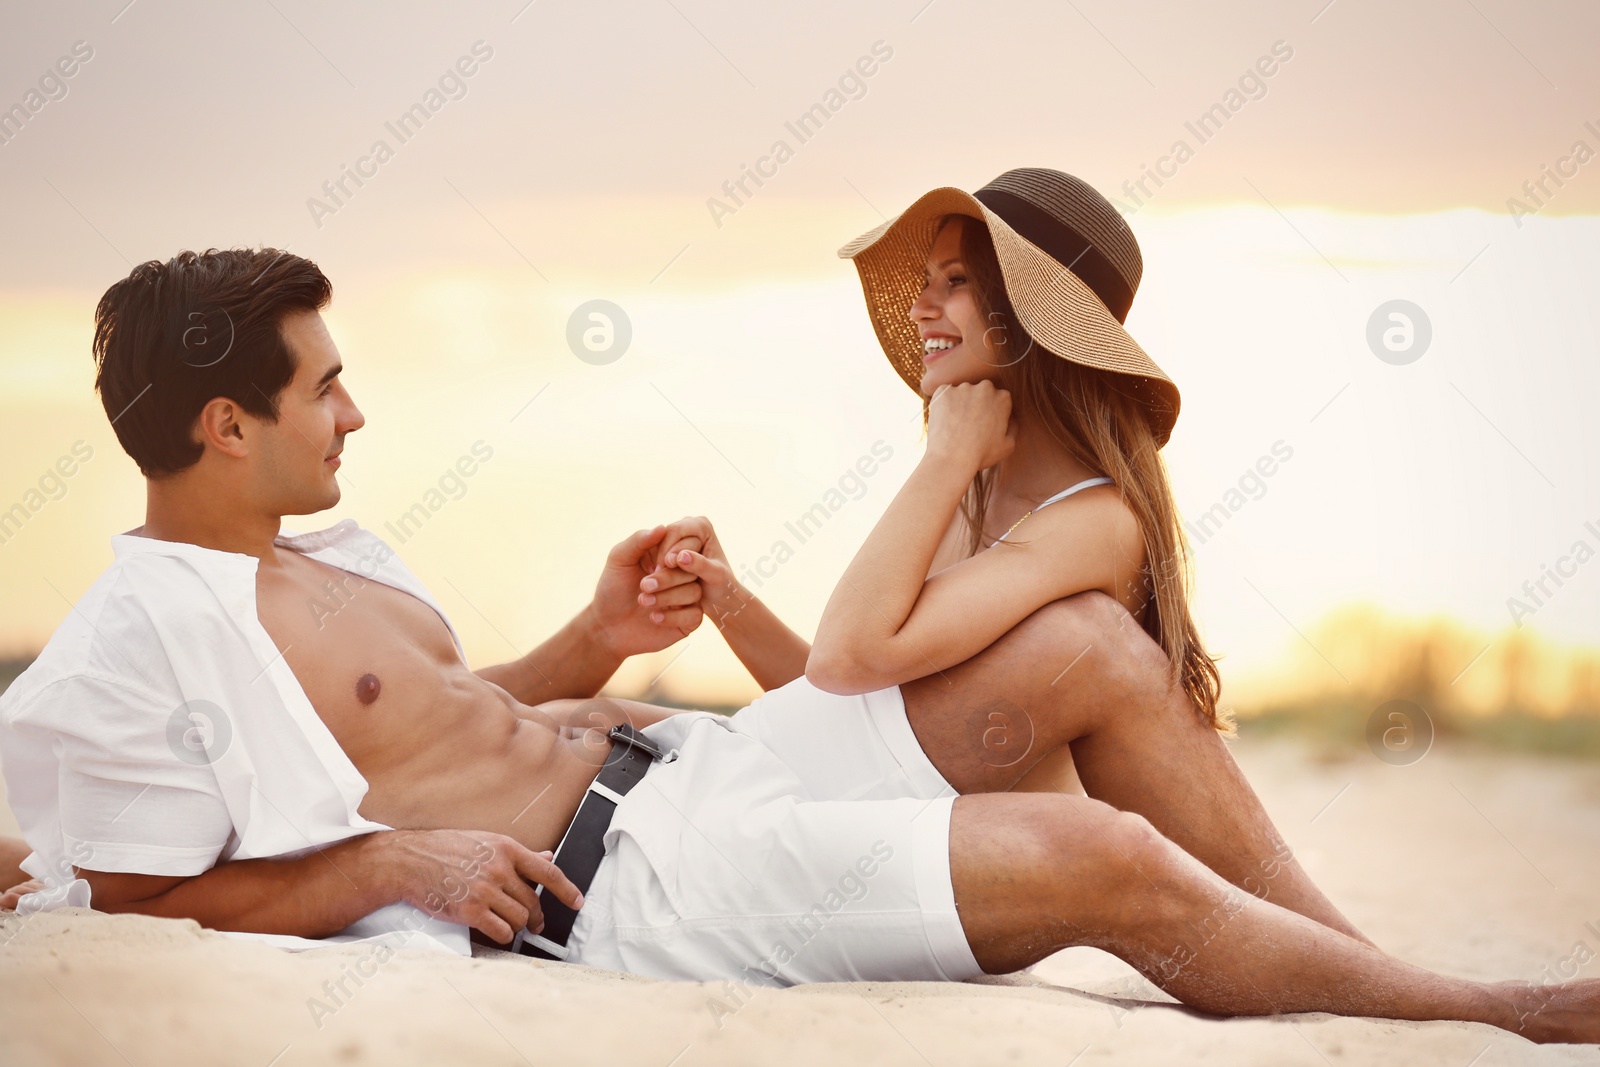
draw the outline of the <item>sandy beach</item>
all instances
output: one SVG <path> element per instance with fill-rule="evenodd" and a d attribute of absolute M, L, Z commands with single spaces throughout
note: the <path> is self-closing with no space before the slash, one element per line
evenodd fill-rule
<path fill-rule="evenodd" d="M 1534 1045 L 1485 1025 L 1344 1019 L 1316 1014 L 1220 1021 L 1185 1011 L 1115 958 L 1091 949 L 1068 949 L 1025 974 L 964 984 L 837 984 L 768 991 L 742 998 L 717 984 L 659 982 L 479 949 L 473 960 L 407 950 L 379 962 L 370 950 L 335 948 L 296 954 L 226 938 L 190 922 L 68 911 L 27 918 L 1 912 L 0 1060 L 8 1064 L 338 1064 L 527 1063 L 671 1065 L 834 1062 L 897 1065 L 1167 1063 L 1298 1064 L 1387 1062 L 1446 1067 L 1600 1063 L 1600 1048 Z M 1378 943 L 1407 960 L 1465 977 L 1540 979 L 1565 966 L 1587 976 L 1600 971 L 1600 764 L 1438 746 L 1413 767 L 1389 767 L 1362 751 L 1315 748 L 1297 740 L 1245 740 L 1234 749 L 1295 852 L 1338 905 Z M 323 985 L 349 975 L 346 996 L 329 997 Z"/>

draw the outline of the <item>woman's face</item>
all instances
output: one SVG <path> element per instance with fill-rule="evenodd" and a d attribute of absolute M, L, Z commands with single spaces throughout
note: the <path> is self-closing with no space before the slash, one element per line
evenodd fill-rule
<path fill-rule="evenodd" d="M 930 397 L 939 386 L 998 379 L 1006 360 L 995 345 L 1004 343 L 1003 329 L 985 321 L 960 251 L 961 229 L 970 222 L 958 216 L 939 230 L 925 265 L 925 286 L 909 310 L 923 340 L 925 369 L 920 388 L 923 395 Z"/>

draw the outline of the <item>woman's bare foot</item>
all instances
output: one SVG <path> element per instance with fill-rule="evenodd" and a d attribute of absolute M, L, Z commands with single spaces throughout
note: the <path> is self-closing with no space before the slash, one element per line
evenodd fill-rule
<path fill-rule="evenodd" d="M 6 835 L 0 835 L 0 889 L 7 889 L 28 879 L 29 875 L 21 870 L 20 865 L 30 855 L 31 849 L 23 839 Z"/>
<path fill-rule="evenodd" d="M 0 909 L 15 909 L 21 897 L 44 888 L 44 882 L 37 880 L 29 880 L 18 884 L 11 887 L 0 894 Z"/>

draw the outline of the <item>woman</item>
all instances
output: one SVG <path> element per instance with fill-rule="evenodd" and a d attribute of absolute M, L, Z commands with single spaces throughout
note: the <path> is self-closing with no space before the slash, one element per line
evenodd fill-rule
<path fill-rule="evenodd" d="M 20 866 L 32 851 L 23 839 L 0 834 L 0 910 L 14 909 L 21 897 L 42 888 L 44 882 L 32 879 Z"/>
<path fill-rule="evenodd" d="M 874 329 L 891 364 L 924 399 L 927 450 L 837 584 L 810 646 L 739 585 L 705 519 L 681 520 L 664 535 L 661 563 L 697 576 L 700 590 L 644 576 L 641 597 L 661 617 L 693 595 L 767 693 L 729 721 L 778 753 L 816 797 L 936 799 L 963 792 L 1064 793 L 1143 815 L 1173 842 L 1229 881 L 1361 941 L 1369 940 L 1333 906 L 1298 865 L 1218 738 L 1233 728 L 1218 708 L 1218 671 L 1200 643 L 1187 606 L 1185 545 L 1158 450 L 1167 442 L 1180 407 L 1177 388 L 1122 328 L 1143 268 L 1137 242 L 1113 206 L 1081 180 L 1053 170 L 1010 170 L 975 193 L 939 188 L 840 251 L 857 265 Z M 1067 641 L 1107 640 L 1108 650 L 1023 640 L 979 671 L 989 696 L 979 702 L 951 699 L 940 675 L 972 664 L 1047 604 L 1094 591 L 1084 604 L 1102 629 L 1062 631 Z M 1105 633 L 1107 597 L 1122 605 L 1119 623 L 1150 635 Z M 1144 739 L 1145 722 L 1158 722 L 1166 737 Z M 1155 784 L 1147 773 L 1174 761 L 1173 771 Z"/>
<path fill-rule="evenodd" d="M 963 662 L 1047 602 L 1094 589 L 1116 598 L 1167 653 L 1174 676 L 1201 715 L 1226 733 L 1232 726 L 1217 708 L 1219 681 L 1214 661 L 1202 647 L 1187 604 L 1187 548 L 1159 450 L 1168 438 L 1178 410 L 1178 391 L 1121 326 L 1139 279 L 1141 260 L 1133 235 L 1110 207 L 1093 218 L 1092 244 L 1031 202 L 1104 201 L 1083 183 L 1058 171 L 1011 171 L 972 197 L 954 190 L 930 193 L 894 222 L 846 247 L 859 266 L 879 336 L 901 375 L 923 395 L 929 446 L 924 458 L 846 572 L 824 613 L 806 671 L 813 683 L 833 692 L 861 692 L 906 681 Z M 1020 234 L 1055 243 L 1055 258 Z M 924 246 L 924 262 L 911 267 L 912 257 Z M 894 313 L 912 295 L 903 320 Z"/>
<path fill-rule="evenodd" d="M 804 785 L 803 801 L 906 799 L 923 801 L 909 850 L 911 862 L 933 873 L 918 893 L 958 917 L 970 945 L 985 945 L 983 931 L 1015 912 L 1017 882 L 1005 882 L 989 904 L 960 911 L 961 899 L 982 900 L 983 875 L 952 864 L 981 842 L 1069 860 L 1071 896 L 1056 931 L 982 965 L 987 974 L 1015 970 L 1066 944 L 1101 944 L 1180 1000 L 1229 1015 L 1283 1010 L 1264 987 L 1324 1010 L 1402 1018 L 1488 1018 L 1465 1005 L 1406 1009 L 1394 995 L 1449 981 L 1386 957 L 1319 891 L 1293 857 L 1217 735 L 1233 730 L 1218 708 L 1218 671 L 1200 643 L 1186 602 L 1186 549 L 1160 456 L 1180 407 L 1177 390 L 1122 327 L 1142 270 L 1135 239 L 1113 207 L 1076 177 L 1034 169 L 1009 172 L 974 194 L 939 188 L 841 251 L 857 263 L 875 330 L 893 366 L 924 399 L 927 451 L 843 575 L 808 646 L 738 584 L 706 520 L 682 520 L 665 535 L 661 563 L 696 575 L 700 590 L 645 576 L 641 595 L 661 620 L 696 596 L 767 694 L 726 722 L 768 745 Z M 1498 1024 L 1539 1040 L 1592 1040 L 1599 980 L 1542 987 L 1507 982 L 1470 991 L 1482 1003 L 1519 1002 Z M 1191 888 L 1169 897 L 1116 845 L 1094 857 L 1109 811 L 1141 814 Z M 1202 943 L 1154 962 L 1126 943 L 1097 939 L 1099 903 L 1140 924 L 1206 932 Z M 1055 729 L 1048 759 L 992 717 L 991 693 L 1034 702 Z M 1117 600 L 1126 617 L 1094 595 L 1064 610 L 1092 604 L 1097 626 L 1086 631 L 1018 625 L 1049 603 L 1092 590 Z M 1239 893 L 1197 923 L 1180 917 L 1224 883 L 1247 891 L 1260 925 L 1252 934 L 1231 925 Z M 1058 788 L 1078 745 L 1091 797 L 1014 796 L 1014 792 Z M 1116 647 L 1055 688 L 1090 649 L 1054 647 L 1063 636 L 1087 632 Z M 1262 949 L 1293 943 L 1297 971 L 1262 971 Z M 1007 835 L 1038 820 L 1064 830 L 1062 839 Z M 967 739 L 1002 740 L 992 759 L 975 760 Z M 1175 683 L 1135 686 L 1125 701 L 1119 671 Z M 1116 632 L 1112 614 L 1154 638 Z M 947 686 L 935 676 L 953 668 L 966 676 Z"/>
<path fill-rule="evenodd" d="M 876 332 L 893 367 L 923 397 L 927 452 L 838 583 L 809 648 L 736 583 L 707 525 L 707 545 L 669 540 L 663 565 L 682 566 L 702 579 L 707 609 L 764 689 L 811 686 L 832 694 L 868 694 L 940 672 L 971 658 L 1046 603 L 1093 589 L 1114 597 L 1166 652 L 1173 678 L 1203 719 L 1227 735 L 1233 724 L 1218 707 L 1219 675 L 1203 646 L 1188 608 L 1186 545 L 1159 450 L 1169 437 L 1180 404 L 1177 389 L 1122 327 L 1143 267 L 1136 240 L 1114 208 L 1084 182 L 1055 170 L 1011 170 L 976 193 L 935 189 L 894 220 L 869 232 L 841 250 L 857 264 Z M 1064 753 L 1024 776 L 1013 788 L 1073 788 L 1070 758 Z M 1005 746 L 1010 736 L 1002 729 L 985 735 Z"/>

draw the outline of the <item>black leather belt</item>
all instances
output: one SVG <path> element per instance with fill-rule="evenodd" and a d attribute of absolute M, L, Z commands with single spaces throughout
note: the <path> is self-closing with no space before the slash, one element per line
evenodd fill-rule
<path fill-rule="evenodd" d="M 621 798 L 642 780 L 649 767 L 665 758 L 661 748 L 627 723 L 612 727 L 607 734 L 615 742 L 600 772 L 588 788 L 573 819 L 554 854 L 554 863 L 582 893 L 587 893 L 604 854 L 604 837 Z M 568 954 L 567 944 L 577 913 L 553 895 L 544 895 L 543 886 L 537 887 L 545 925 L 539 935 L 525 929 L 518 932 L 512 947 L 523 954 L 549 960 L 564 960 Z"/>

